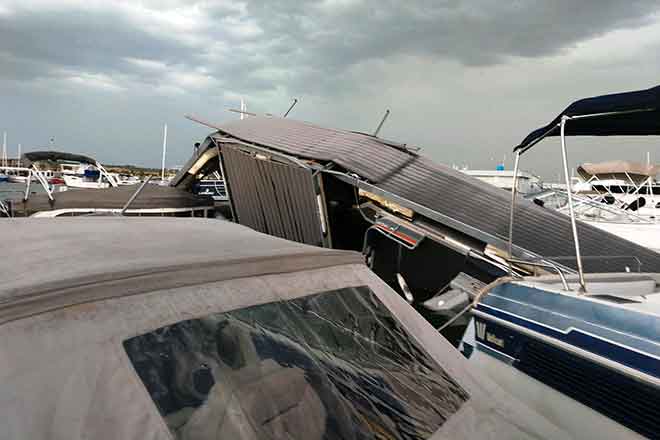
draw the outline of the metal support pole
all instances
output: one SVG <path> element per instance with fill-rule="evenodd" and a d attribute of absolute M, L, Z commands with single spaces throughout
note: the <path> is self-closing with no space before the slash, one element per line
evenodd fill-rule
<path fill-rule="evenodd" d="M 565 125 L 569 117 L 564 115 L 561 120 L 560 127 L 561 144 L 562 156 L 565 180 L 567 191 L 569 211 L 571 223 L 573 238 L 575 246 L 577 267 L 579 276 L 580 290 L 582 293 L 586 292 L 586 287 L 579 244 L 579 241 L 575 216 L 573 207 L 572 194 L 572 188 L 568 169 L 565 133 Z"/>
<path fill-rule="evenodd" d="M 167 124 L 164 125 L 163 140 L 162 157 L 161 178 L 161 182 L 165 180 L 165 162 L 166 158 L 167 136 Z"/>
<path fill-rule="evenodd" d="M 124 216 L 127 210 L 149 182 L 152 176 L 150 174 L 142 183 L 138 189 L 133 193 L 129 199 L 122 208 L 120 212 L 120 216 Z"/>
<path fill-rule="evenodd" d="M 513 178 L 511 194 L 510 216 L 509 223 L 509 234 L 508 249 L 509 259 L 513 258 L 513 225 L 514 221 L 515 201 L 517 189 L 517 180 L 519 167 L 520 151 L 517 151 L 515 156 Z M 513 274 L 512 265 L 509 262 L 509 268 L 510 274 Z"/>
<path fill-rule="evenodd" d="M 29 170 L 28 176 L 26 184 L 25 192 L 24 197 L 24 201 L 27 201 L 29 197 L 30 192 L 30 188 L 32 177 L 32 170 Z"/>

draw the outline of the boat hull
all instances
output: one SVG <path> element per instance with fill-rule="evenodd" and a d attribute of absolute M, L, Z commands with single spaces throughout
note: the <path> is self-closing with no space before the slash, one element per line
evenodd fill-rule
<path fill-rule="evenodd" d="M 565 395 L 513 367 L 509 364 L 486 353 L 478 348 L 469 359 L 469 363 L 473 365 L 474 369 L 484 373 L 512 396 L 527 404 L 531 408 L 576 438 L 587 438 L 607 440 L 617 440 L 625 438 L 645 438 L 617 423 L 587 406 L 573 399 L 567 399 Z"/>
<path fill-rule="evenodd" d="M 587 420 L 592 412 L 627 431 L 633 431 L 644 436 L 652 436 L 660 432 L 660 422 L 654 414 L 660 403 L 660 345 L 657 340 L 658 318 L 637 311 L 609 305 L 601 301 L 566 295 L 517 284 L 507 284 L 495 289 L 475 308 L 471 331 L 463 338 L 463 351 L 478 368 L 482 368 L 512 394 L 520 394 L 528 404 L 569 431 L 580 434 L 578 418 L 572 420 L 571 412 L 586 408 L 582 415 Z M 546 407 L 543 398 L 545 387 L 564 399 Z M 521 376 L 541 385 L 535 398 L 519 380 Z"/>

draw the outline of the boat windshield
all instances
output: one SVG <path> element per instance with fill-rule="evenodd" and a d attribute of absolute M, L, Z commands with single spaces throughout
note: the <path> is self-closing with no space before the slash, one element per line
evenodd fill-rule
<path fill-rule="evenodd" d="M 314 439 L 423 439 L 430 437 L 470 397 L 402 327 L 395 317 L 367 286 L 330 291 L 292 300 L 280 301 L 184 321 L 126 340 L 124 346 L 134 367 L 175 438 L 217 440 L 225 438 Z"/>

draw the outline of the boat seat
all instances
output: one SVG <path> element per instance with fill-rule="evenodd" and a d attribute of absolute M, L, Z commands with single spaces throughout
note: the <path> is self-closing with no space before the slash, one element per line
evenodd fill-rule
<path fill-rule="evenodd" d="M 216 382 L 210 390 L 204 403 L 194 411 L 188 422 L 178 430 L 178 437 L 182 440 L 214 440 L 224 438 L 241 438 L 256 440 L 261 438 L 282 439 L 302 438 L 312 440 L 324 439 L 328 414 L 322 398 L 303 369 L 293 366 L 284 366 L 271 359 L 264 359 L 258 354 L 249 331 L 231 323 L 221 330 L 220 345 L 235 353 L 222 357 L 227 366 L 216 372 Z"/>

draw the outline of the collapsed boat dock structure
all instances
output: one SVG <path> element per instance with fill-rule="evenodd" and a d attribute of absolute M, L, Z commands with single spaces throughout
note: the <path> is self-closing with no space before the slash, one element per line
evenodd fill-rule
<path fill-rule="evenodd" d="M 512 236 L 512 259 L 508 254 L 510 210 L 510 194 L 450 168 L 436 163 L 408 145 L 389 141 L 367 134 L 326 128 L 290 119 L 257 116 L 219 126 L 190 118 L 218 130 L 209 135 L 196 153 L 174 178 L 173 185 L 188 188 L 200 177 L 218 171 L 223 175 L 234 220 L 262 232 L 312 245 L 364 251 L 373 270 L 389 283 L 402 286 L 395 275 L 400 273 L 418 301 L 429 299 L 463 271 L 483 281 L 491 281 L 511 269 L 521 274 L 537 272 L 540 265 L 551 271 L 574 272 L 576 268 L 569 218 L 523 199 L 514 201 L 516 220 Z M 630 271 L 636 272 L 660 266 L 659 254 L 585 224 L 579 224 L 584 265 L 588 270 L 601 272 Z M 531 264 L 515 263 L 523 260 Z"/>

